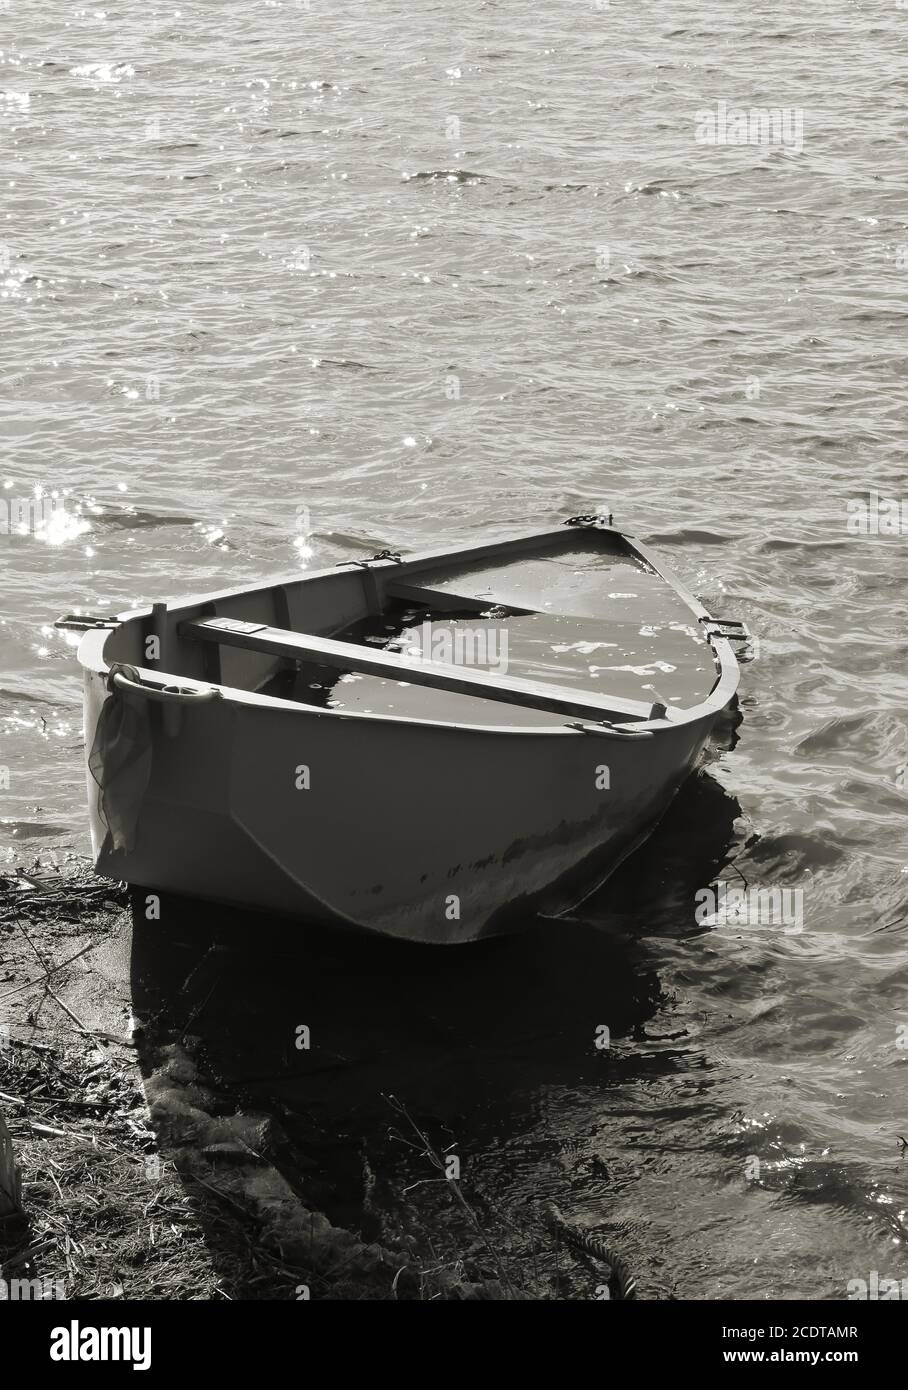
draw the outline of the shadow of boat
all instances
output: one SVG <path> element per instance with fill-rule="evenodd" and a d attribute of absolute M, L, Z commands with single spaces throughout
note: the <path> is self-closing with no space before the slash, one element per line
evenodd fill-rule
<path fill-rule="evenodd" d="M 476 1245 L 477 1230 L 452 1202 L 437 1229 L 427 1229 L 407 1190 L 445 1180 L 393 1105 L 401 1103 L 437 1153 L 480 1154 L 488 1144 L 509 1145 L 528 1132 L 542 1105 L 568 1091 L 606 1091 L 635 1066 L 652 1067 L 655 1059 L 634 1060 L 633 1038 L 659 1008 L 662 992 L 651 949 L 643 951 L 639 936 L 692 930 L 695 888 L 710 882 L 734 841 L 738 804 L 707 774 L 686 783 L 651 840 L 630 858 L 576 919 L 533 920 L 523 932 L 454 949 L 423 947 L 366 934 L 319 928 L 178 898 L 161 898 L 159 920 L 146 920 L 146 892 L 134 893 L 131 983 L 139 1053 L 161 1156 L 172 1161 L 196 1198 L 213 1259 L 233 1297 L 293 1296 L 302 1279 L 317 1297 L 388 1297 L 395 1267 Z M 234 1223 L 248 1217 L 274 1267 L 253 1293 L 237 1263 Z M 487 1229 L 499 1223 L 493 1207 L 477 1198 L 472 1217 Z M 550 1155 L 538 1155 L 540 1192 L 552 1197 Z M 319 1239 L 302 1235 L 307 1217 L 324 1223 Z M 669 1067 L 670 1051 L 654 1063 Z"/>

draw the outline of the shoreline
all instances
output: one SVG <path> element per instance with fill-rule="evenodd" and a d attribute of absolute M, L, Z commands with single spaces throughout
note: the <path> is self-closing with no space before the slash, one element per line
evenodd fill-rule
<path fill-rule="evenodd" d="M 218 983 L 208 986 L 206 965 L 224 946 L 208 945 L 183 981 L 155 980 L 152 990 L 136 964 L 144 949 L 135 905 L 124 886 L 101 880 L 82 866 L 55 872 L 18 872 L 0 877 L 0 1106 L 7 1123 L 21 1175 L 22 1215 L 0 1218 L 0 1284 L 20 1280 L 52 1297 L 150 1299 L 490 1299 L 546 1297 L 541 1286 L 520 1275 L 464 1197 L 458 1183 L 448 1183 L 451 1205 L 460 1211 L 460 1229 L 474 1236 L 466 1256 L 439 1254 L 433 1230 L 408 1231 L 405 1219 L 396 1224 L 372 1200 L 375 1184 L 364 1139 L 359 1223 L 336 1225 L 306 1188 L 318 1192 L 319 1133 L 288 1135 L 277 1105 L 263 1105 L 205 1065 L 206 1041 L 192 1031 Z M 446 1181 L 440 1155 L 402 1104 L 397 1119 L 413 1144 L 423 1144 L 430 1181 Z M 153 941 L 169 966 L 172 953 L 166 938 Z M 190 917 L 203 916 L 201 904 L 188 904 Z M 441 1232 L 441 1245 L 450 1244 L 451 1232 Z"/>

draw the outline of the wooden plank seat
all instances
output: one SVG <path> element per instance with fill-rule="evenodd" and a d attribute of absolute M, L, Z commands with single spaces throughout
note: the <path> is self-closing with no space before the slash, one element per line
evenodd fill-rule
<path fill-rule="evenodd" d="M 671 718 L 675 712 L 656 705 L 577 690 L 555 688 L 544 683 L 496 675 L 484 670 L 433 662 L 327 638 L 229 618 L 214 618 L 183 621 L 179 626 L 179 635 L 185 639 L 227 645 L 295 660 L 310 660 L 347 671 L 356 671 L 544 711 L 563 717 L 609 723 Z"/>

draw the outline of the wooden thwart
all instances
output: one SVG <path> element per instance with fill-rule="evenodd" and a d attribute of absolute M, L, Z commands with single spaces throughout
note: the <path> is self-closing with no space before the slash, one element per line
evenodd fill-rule
<path fill-rule="evenodd" d="M 185 621 L 179 625 L 180 637 L 223 644 L 298 660 L 304 658 L 349 671 L 358 671 L 393 680 L 403 680 L 465 695 L 479 697 L 577 719 L 614 722 L 627 720 L 648 721 L 653 718 L 671 718 L 675 711 L 664 713 L 661 705 L 654 716 L 652 705 L 571 689 L 562 690 L 540 682 L 494 675 L 485 671 L 420 660 L 331 639 L 228 618 Z"/>

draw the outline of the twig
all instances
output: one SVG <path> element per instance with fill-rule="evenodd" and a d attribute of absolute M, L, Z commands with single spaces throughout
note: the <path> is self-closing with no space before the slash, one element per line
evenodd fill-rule
<path fill-rule="evenodd" d="M 49 984 L 46 984 L 46 992 L 70 1018 L 79 1028 L 82 1032 L 90 1036 L 98 1036 L 94 1031 L 87 1027 L 69 1007 L 50 989 Z"/>
<path fill-rule="evenodd" d="M 503 1260 L 485 1232 L 475 1212 L 465 1197 L 458 1181 L 452 1177 L 445 1175 L 444 1179 L 450 1186 L 456 1198 L 464 1210 L 486 1248 L 498 1272 L 501 1283 L 511 1297 L 516 1299 L 517 1295 Z M 426 1134 L 415 1122 L 402 1102 L 392 1095 L 386 1095 L 385 1099 L 396 1112 L 404 1117 L 420 1140 L 423 1153 L 439 1171 L 445 1172 L 445 1165 Z M 405 1144 L 409 1142 L 399 1135 Z"/>
<path fill-rule="evenodd" d="M 61 970 L 74 961 L 97 947 L 98 942 L 93 942 L 86 945 L 73 955 L 46 970 L 45 974 L 23 983 L 0 997 L 0 1003 L 11 997 L 24 991 L 36 984 L 40 984 L 48 980 L 55 973 Z"/>
<path fill-rule="evenodd" d="M 93 1140 L 95 1136 L 74 1131 L 61 1129 L 39 1123 L 29 1122 L 31 1130 L 36 1134 L 43 1136 L 54 1137 L 62 1137 Z"/>

